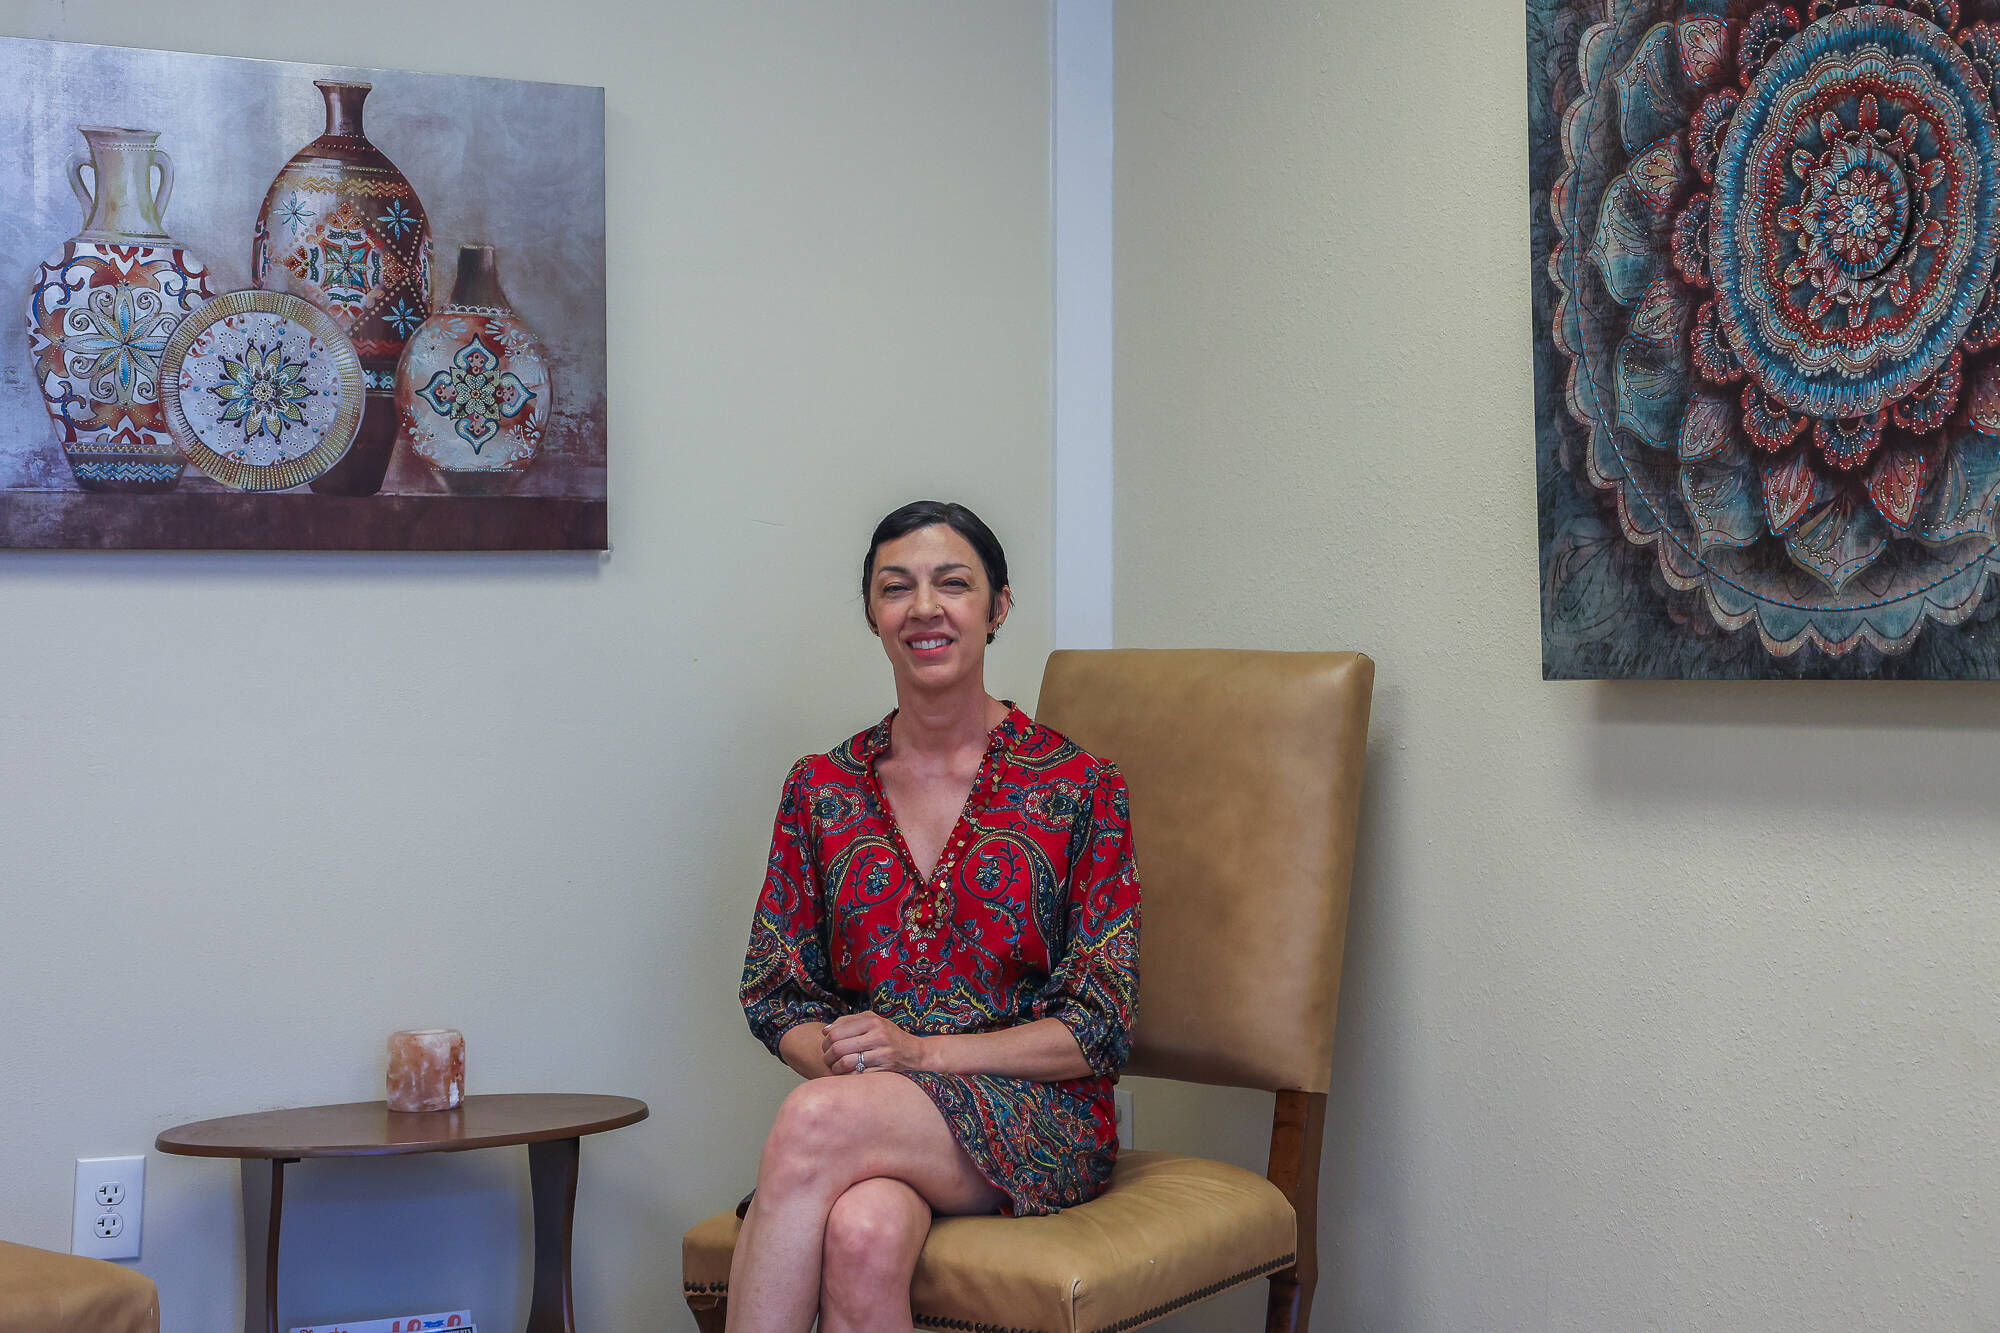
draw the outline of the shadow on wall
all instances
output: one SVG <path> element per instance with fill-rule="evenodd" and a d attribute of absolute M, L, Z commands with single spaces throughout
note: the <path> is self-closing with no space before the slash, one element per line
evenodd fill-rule
<path fill-rule="evenodd" d="M 1402 715 L 1396 689 L 1378 687 L 1371 721 L 1368 763 L 1358 825 L 1354 871 L 1334 1044 L 1319 1206 L 1321 1267 L 1314 1307 L 1315 1323 L 1334 1328 L 1352 1319 L 1367 1327 L 1394 1326 L 1398 1309 L 1409 1309 L 1419 1295 L 1418 1276 L 1408 1269 L 1409 1188 L 1392 1177 L 1398 1170 L 1381 1147 L 1393 1137 L 1388 1127 L 1415 1120 L 1417 1090 L 1375 1008 L 1382 997 L 1409 993 L 1410 980 L 1393 975 L 1398 962 L 1382 942 L 1410 938 L 1409 905 L 1393 889 L 1412 882 L 1407 867 L 1394 857 L 1399 840 L 1385 826 L 1397 807 L 1399 745 L 1390 719 Z M 1356 1308 L 1370 1294 L 1394 1303 L 1396 1308 Z"/>
<path fill-rule="evenodd" d="M 1649 681 L 1592 684 L 1589 782 L 1609 799 L 1657 803 L 1686 812 L 1724 806 L 1739 809 L 1880 817 L 1918 802 L 1931 817 L 1991 812 L 1988 784 L 1964 779 L 1990 769 L 1990 749 L 2000 731 L 2000 682 L 1741 682 Z"/>
<path fill-rule="evenodd" d="M 429 585 L 505 589 L 511 595 L 525 585 L 561 585 L 602 578 L 611 558 L 610 551 L 491 552 L 241 551 L 220 549 L 200 551 L 124 551 L 8 550 L 9 584 L 60 587 L 93 580 L 116 581 L 120 586 L 198 588 L 205 579 L 232 589 L 261 586 L 290 591 L 321 585 L 397 584 L 419 577 Z"/>

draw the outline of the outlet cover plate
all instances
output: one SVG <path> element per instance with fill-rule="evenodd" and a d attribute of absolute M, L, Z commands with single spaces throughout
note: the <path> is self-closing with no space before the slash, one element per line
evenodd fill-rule
<path fill-rule="evenodd" d="M 71 1253 L 102 1259 L 137 1259 L 140 1255 L 140 1247 L 145 1157 L 141 1155 L 76 1159 Z M 114 1207 L 99 1202 L 100 1193 L 121 1199 Z M 100 1219 L 115 1217 L 117 1221 L 100 1226 Z M 100 1230 L 116 1230 L 113 1236 L 100 1235 Z"/>

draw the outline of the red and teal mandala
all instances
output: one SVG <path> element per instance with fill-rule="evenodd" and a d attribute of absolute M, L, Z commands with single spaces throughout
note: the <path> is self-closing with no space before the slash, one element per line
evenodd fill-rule
<path fill-rule="evenodd" d="M 2000 558 L 1993 525 L 2000 480 L 2000 147 L 1994 74 L 2000 63 L 2000 0 L 1916 0 L 1889 6 L 1815 0 L 1757 5 L 1726 0 L 1531 0 L 1531 41 L 1536 13 L 1568 15 L 1543 114 L 1554 140 L 1547 273 L 1554 294 L 1548 320 L 1564 411 L 1582 430 L 1557 463 L 1593 495 L 1625 544 L 1649 553 L 1676 609 L 1675 622 L 1696 640 L 1752 635 L 1765 661 L 1895 659 L 1938 630 L 1989 615 Z M 1579 540 L 1556 532 L 1551 563 L 1558 576 L 1578 562 Z"/>

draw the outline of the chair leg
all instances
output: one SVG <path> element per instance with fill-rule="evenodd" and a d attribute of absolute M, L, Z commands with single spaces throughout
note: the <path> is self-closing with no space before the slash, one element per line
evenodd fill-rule
<path fill-rule="evenodd" d="M 1307 1333 L 1314 1286 L 1313 1279 L 1294 1268 L 1272 1275 L 1267 1308 L 1266 1333 Z"/>
<path fill-rule="evenodd" d="M 1272 1275 L 1267 1312 L 1267 1333 L 1306 1333 L 1317 1277 L 1317 1210 L 1320 1166 L 1327 1095 L 1286 1089 L 1276 1094 L 1268 1178 L 1278 1185 L 1293 1206 L 1297 1220 L 1296 1260 L 1293 1267 Z"/>
<path fill-rule="evenodd" d="M 724 1333 L 726 1321 L 726 1296 L 710 1295 L 687 1295 L 686 1301 L 701 1333 Z"/>

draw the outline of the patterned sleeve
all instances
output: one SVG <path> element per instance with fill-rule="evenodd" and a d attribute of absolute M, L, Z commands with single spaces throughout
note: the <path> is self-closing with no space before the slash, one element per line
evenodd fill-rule
<path fill-rule="evenodd" d="M 1081 847 L 1072 860 L 1068 892 L 1066 946 L 1041 996 L 1038 1016 L 1055 1017 L 1069 1027 L 1093 1073 L 1104 1075 L 1116 1074 L 1127 1062 L 1137 997 L 1140 906 L 1140 886 L 1135 862 L 1126 783 L 1114 765 L 1104 764 L 1094 785 Z"/>
<path fill-rule="evenodd" d="M 739 995 L 752 1032 L 776 1055 L 783 1035 L 801 1022 L 829 1022 L 845 1011 L 831 979 L 819 880 L 809 839 L 810 797 L 808 778 L 811 761 L 809 757 L 792 766 L 777 813 L 765 882 L 754 914 Z"/>

